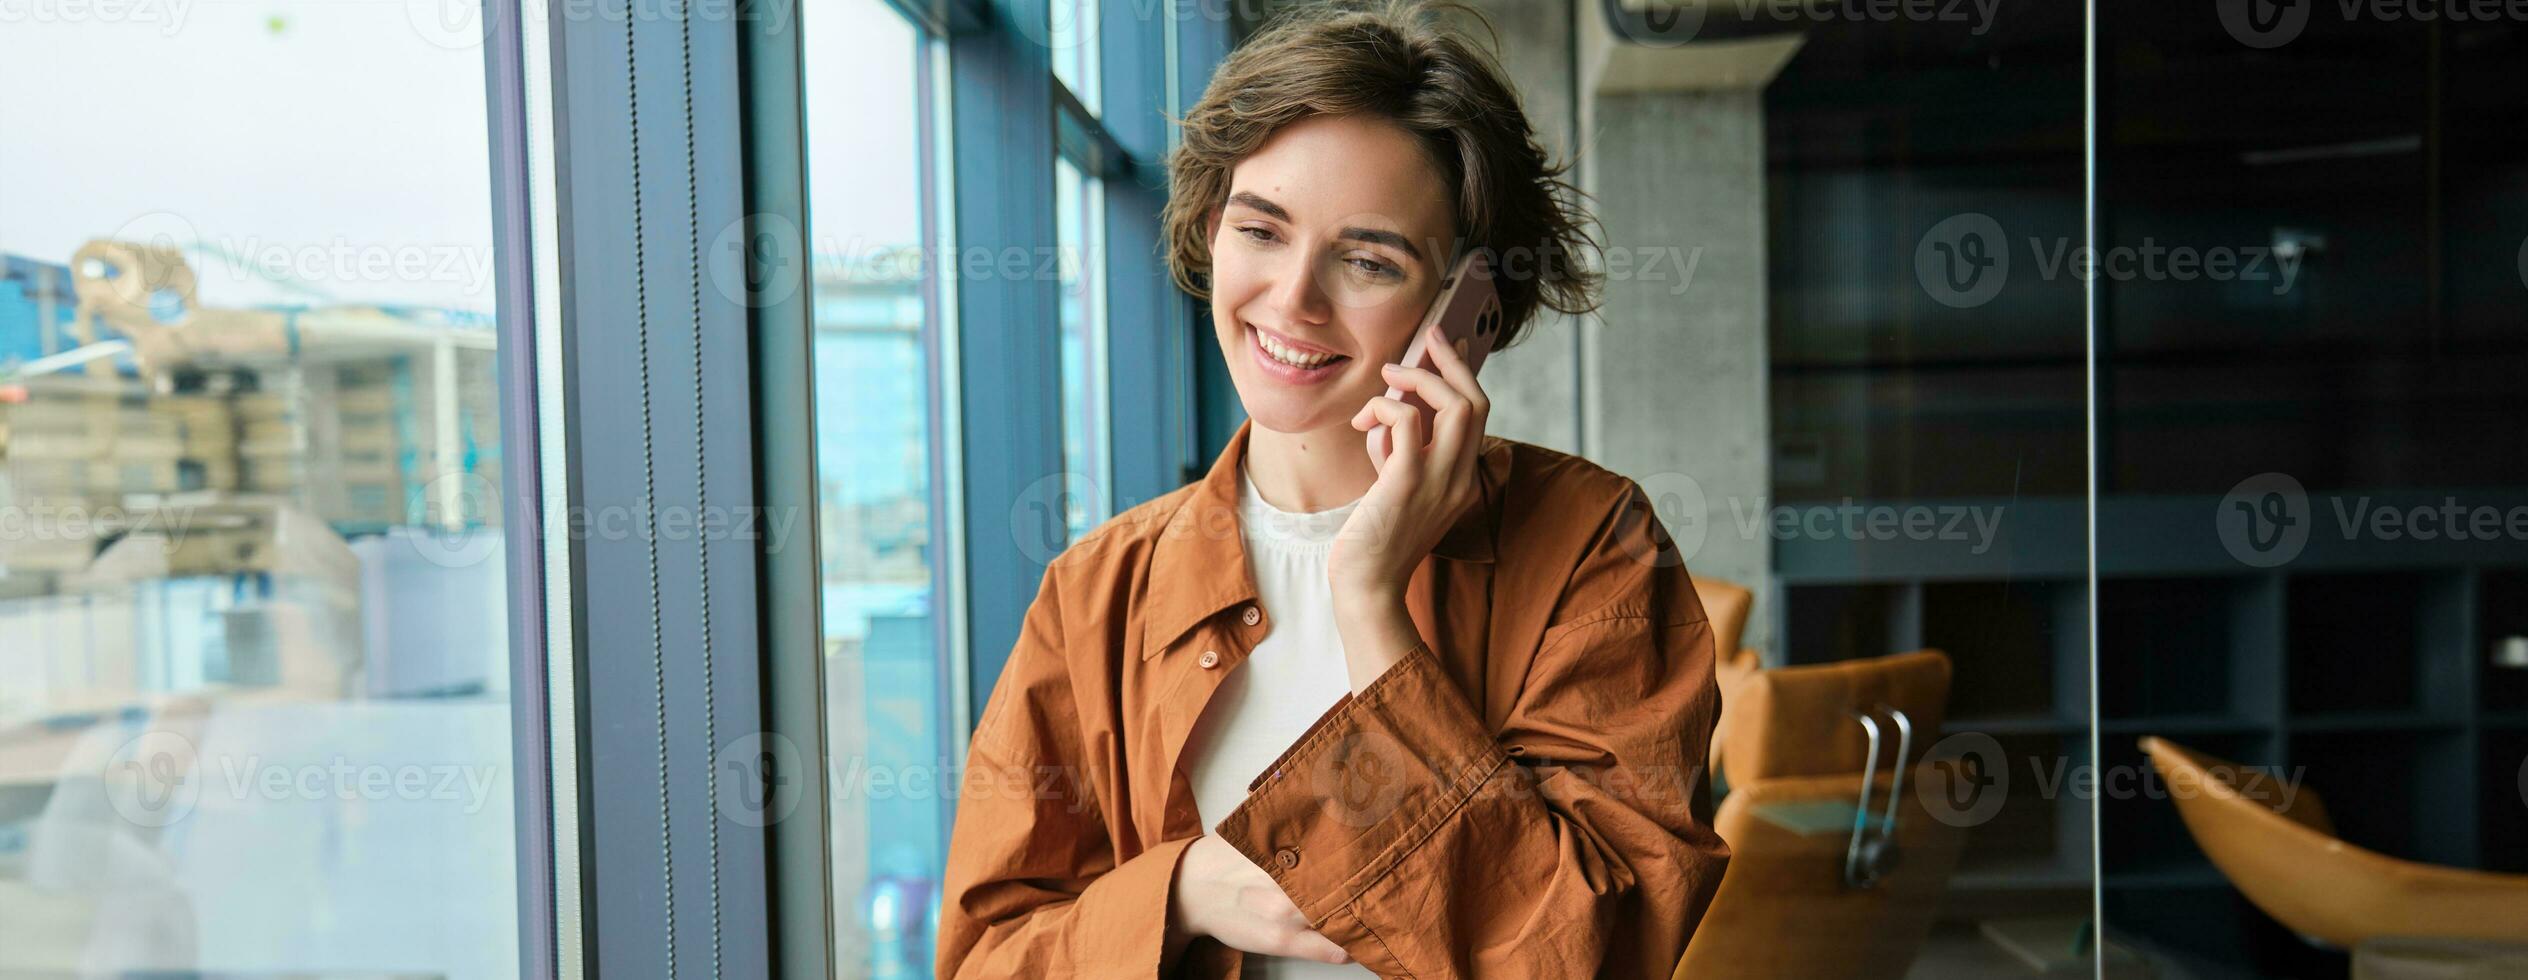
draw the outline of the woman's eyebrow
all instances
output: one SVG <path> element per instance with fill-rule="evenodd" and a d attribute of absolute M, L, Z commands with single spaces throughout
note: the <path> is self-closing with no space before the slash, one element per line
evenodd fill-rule
<path fill-rule="evenodd" d="M 1291 220 L 1288 212 L 1277 204 L 1251 192 L 1241 191 L 1234 194 L 1228 199 L 1229 203 L 1241 205 L 1257 210 L 1276 220 L 1287 222 Z"/>
<path fill-rule="evenodd" d="M 1344 228 L 1337 237 L 1341 239 L 1384 245 L 1401 250 L 1412 260 L 1421 261 L 1423 257 L 1407 237 L 1391 231 L 1356 226 Z M 1230 195 L 1229 203 L 1248 207 L 1276 220 L 1287 222 L 1291 220 L 1287 211 L 1279 205 L 1252 192 L 1241 191 Z"/>
<path fill-rule="evenodd" d="M 1422 255 L 1405 236 L 1388 230 L 1358 227 L 1346 227 L 1337 237 L 1341 239 L 1386 245 L 1400 250 L 1417 262 L 1422 260 Z"/>

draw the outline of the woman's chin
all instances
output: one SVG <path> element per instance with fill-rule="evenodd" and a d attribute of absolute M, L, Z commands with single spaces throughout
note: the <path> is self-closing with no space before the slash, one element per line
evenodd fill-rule
<path fill-rule="evenodd" d="M 1246 411 L 1255 426 L 1286 434 L 1301 434 L 1348 426 L 1349 418 L 1360 409 L 1360 402 L 1344 407 L 1317 395 L 1302 397 L 1273 397 L 1283 393 L 1269 393 L 1265 398 L 1245 400 Z"/>

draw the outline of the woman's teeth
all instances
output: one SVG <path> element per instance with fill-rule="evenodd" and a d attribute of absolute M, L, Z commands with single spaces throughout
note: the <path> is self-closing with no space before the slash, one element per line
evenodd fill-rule
<path fill-rule="evenodd" d="M 1303 369 L 1318 367 L 1340 358 L 1341 355 L 1321 353 L 1305 353 L 1278 343 L 1269 335 L 1257 330 L 1255 334 L 1260 344 L 1271 357 L 1282 363 Z"/>

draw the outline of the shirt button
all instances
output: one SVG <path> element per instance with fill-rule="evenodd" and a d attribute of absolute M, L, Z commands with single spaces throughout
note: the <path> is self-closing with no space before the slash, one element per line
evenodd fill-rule
<path fill-rule="evenodd" d="M 1261 615 L 1259 609 L 1252 605 L 1248 605 L 1243 610 L 1241 616 L 1243 622 L 1250 627 L 1260 623 Z"/>
<path fill-rule="evenodd" d="M 1299 855 L 1295 849 L 1283 848 L 1278 851 L 1275 858 L 1278 865 L 1285 870 L 1294 869 L 1299 862 Z"/>
<path fill-rule="evenodd" d="M 1197 661 L 1201 668 L 1208 669 L 1216 668 L 1220 661 L 1220 655 L 1215 650 L 1205 650 Z"/>

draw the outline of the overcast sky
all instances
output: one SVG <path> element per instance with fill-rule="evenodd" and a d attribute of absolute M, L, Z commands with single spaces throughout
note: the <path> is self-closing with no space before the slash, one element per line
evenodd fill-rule
<path fill-rule="evenodd" d="M 60 262 L 90 238 L 116 236 L 205 241 L 335 299 L 492 308 L 491 221 L 482 57 L 475 8 L 456 0 L 0 0 L 0 235 L 0 251 Z M 813 220 L 820 249 L 862 249 L 915 243 L 913 32 L 877 0 L 806 0 Z M 206 304 L 311 301 L 313 297 L 263 284 L 256 276 L 199 268 Z"/>

